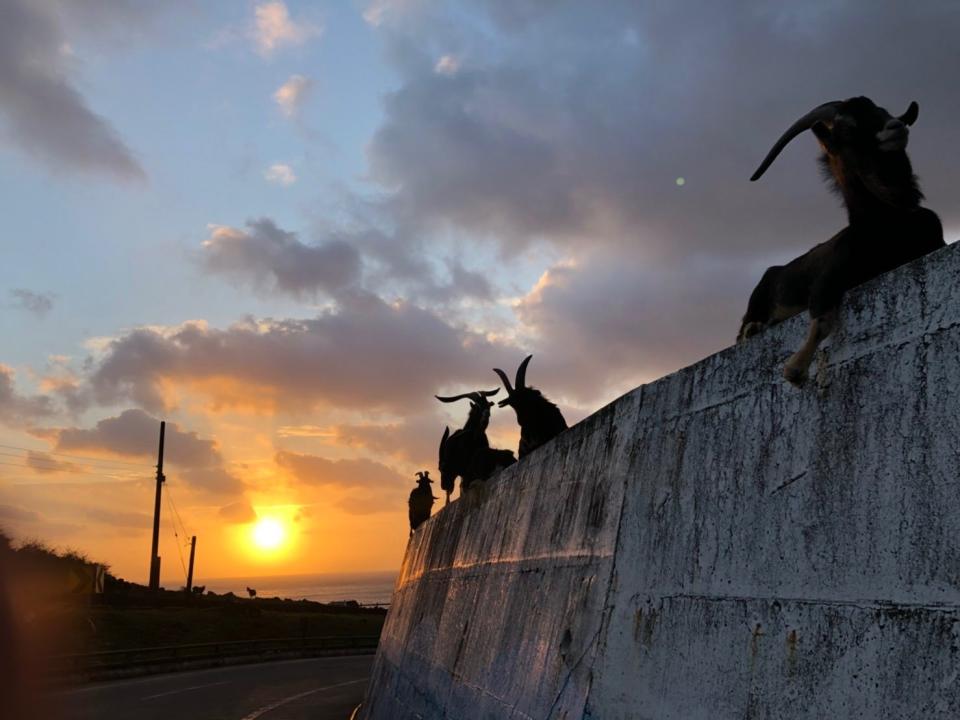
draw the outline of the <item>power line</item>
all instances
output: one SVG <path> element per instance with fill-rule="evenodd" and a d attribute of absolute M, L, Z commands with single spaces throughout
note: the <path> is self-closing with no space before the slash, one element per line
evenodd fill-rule
<path fill-rule="evenodd" d="M 52 450 L 39 450 L 35 448 L 27 448 L 4 444 L 0 444 L 0 448 L 12 449 L 27 452 L 40 452 L 51 455 L 66 457 L 91 463 L 129 466 L 141 469 L 151 469 L 155 466 L 139 462 L 133 462 L 121 460 L 105 458 L 94 458 L 87 456 L 76 455 Z"/>
<path fill-rule="evenodd" d="M 0 456 L 15 458 L 26 461 L 31 466 L 38 464 L 65 470 L 72 469 L 76 470 L 80 469 L 75 462 L 64 461 L 50 457 L 44 457 L 41 455 L 25 455 L 0 451 Z M 131 472 L 132 468 L 120 467 L 115 467 L 106 465 L 102 466 L 90 465 L 89 472 L 96 471 L 104 472 L 108 471 L 125 472 Z M 39 453 L 41 451 L 30 451 Z"/>
<path fill-rule="evenodd" d="M 95 470 L 46 464 L 41 460 L 34 459 L 33 464 L 28 463 L 26 457 L 17 457 L 24 462 L 11 462 L 8 460 L 0 460 L 0 465 L 6 465 L 10 467 L 16 467 L 34 471 L 41 470 L 48 470 L 51 472 L 59 472 L 68 473 L 72 475 L 96 475 L 100 477 L 143 478 L 141 474 L 129 472 L 131 471 L 110 470 L 103 468 L 99 468 Z"/>
<path fill-rule="evenodd" d="M 175 543 L 177 547 L 179 557 L 185 580 L 188 575 L 185 562 L 184 562 L 181 544 L 175 525 L 172 513 L 168 515 L 168 521 L 175 537 Z M 165 494 L 168 502 L 168 508 L 173 509 L 168 487 L 168 492 Z"/>
<path fill-rule="evenodd" d="M 167 492 L 167 496 L 173 509 L 174 514 L 176 518 L 185 537 L 190 535 L 187 530 L 178 511 L 169 486 L 168 485 Z"/>
<path fill-rule="evenodd" d="M 97 473 L 79 468 L 64 468 L 48 465 L 44 465 L 41 469 L 53 472 L 60 472 L 77 475 L 97 475 Z M 24 463 L 20 463 L 0 460 L 0 465 L 20 468 L 37 471 L 37 466 Z M 112 473 L 102 469 L 99 476 L 106 477 L 139 478 L 143 476 L 135 474 L 122 475 L 117 472 Z M 26 458 L 21 459 L 26 460 Z"/>

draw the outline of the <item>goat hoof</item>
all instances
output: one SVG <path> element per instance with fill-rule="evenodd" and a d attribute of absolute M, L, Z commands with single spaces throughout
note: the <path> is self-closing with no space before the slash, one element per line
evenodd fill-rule
<path fill-rule="evenodd" d="M 796 386 L 802 386 L 807 379 L 807 374 L 804 368 L 797 366 L 788 365 L 784 366 L 783 376 L 787 381 Z"/>

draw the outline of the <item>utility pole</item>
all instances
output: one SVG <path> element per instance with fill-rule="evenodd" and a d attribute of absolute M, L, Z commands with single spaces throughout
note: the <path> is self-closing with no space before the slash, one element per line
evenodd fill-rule
<path fill-rule="evenodd" d="M 186 587 L 186 591 L 188 595 L 191 594 L 192 590 L 196 542 L 197 537 L 192 535 L 191 542 L 188 571 Z"/>
<path fill-rule="evenodd" d="M 156 474 L 156 487 L 151 557 L 149 587 L 151 591 L 159 591 L 160 573 L 160 559 L 158 552 L 162 485 L 165 479 L 163 473 L 163 465 L 165 421 L 161 421 L 159 443 L 158 460 Z"/>

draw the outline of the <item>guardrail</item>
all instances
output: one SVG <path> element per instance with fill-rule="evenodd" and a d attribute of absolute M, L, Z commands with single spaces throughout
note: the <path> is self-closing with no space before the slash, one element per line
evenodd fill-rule
<path fill-rule="evenodd" d="M 64 677 L 79 677 L 89 679 L 124 676 L 184 668 L 204 667 L 214 665 L 332 654 L 346 654 L 352 651 L 374 651 L 380 636 L 321 636 L 317 637 L 277 638 L 218 642 L 105 651 L 91 653 L 55 656 L 48 659 L 48 671 L 53 675 Z"/>

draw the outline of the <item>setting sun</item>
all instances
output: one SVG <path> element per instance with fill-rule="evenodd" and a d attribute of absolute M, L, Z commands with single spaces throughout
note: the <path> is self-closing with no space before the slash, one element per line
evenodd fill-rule
<path fill-rule="evenodd" d="M 252 531 L 253 541 L 257 548 L 264 550 L 272 550 L 276 549 L 282 545 L 286 538 L 286 532 L 282 523 L 274 518 L 265 517 L 259 520 L 254 526 Z"/>

